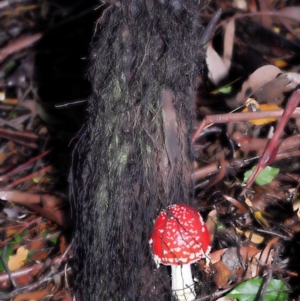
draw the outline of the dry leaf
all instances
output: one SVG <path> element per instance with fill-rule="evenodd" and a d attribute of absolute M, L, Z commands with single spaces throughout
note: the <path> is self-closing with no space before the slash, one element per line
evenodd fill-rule
<path fill-rule="evenodd" d="M 222 256 L 224 253 L 228 248 L 224 248 L 224 249 L 217 250 L 211 253 L 210 256 L 210 260 L 212 264 L 214 264 L 219 261 L 220 261 Z"/>
<path fill-rule="evenodd" d="M 248 5 L 246 1 L 247 0 L 233 0 L 233 7 L 234 7 L 240 10 L 245 10 L 245 12 L 248 8 Z"/>
<path fill-rule="evenodd" d="M 261 251 L 253 247 L 247 246 L 243 247 L 242 248 L 241 246 L 240 251 L 241 256 L 245 262 L 247 259 L 251 259 L 254 256 L 260 252 Z"/>
<path fill-rule="evenodd" d="M 34 275 L 31 274 L 33 273 L 28 273 L 28 274 L 15 277 L 14 276 L 15 281 L 18 286 L 23 287 L 28 285 L 33 282 Z"/>
<path fill-rule="evenodd" d="M 244 235 L 248 238 L 250 238 L 251 242 L 255 244 L 261 244 L 264 240 L 265 238 L 262 236 L 252 232 L 251 230 L 246 230 L 244 233 Z"/>
<path fill-rule="evenodd" d="M 217 219 L 217 212 L 214 208 L 214 210 L 210 211 L 207 218 L 206 223 L 207 228 L 210 235 L 211 242 L 213 240 L 214 236 L 214 232 L 216 227 Z"/>
<path fill-rule="evenodd" d="M 7 237 L 10 237 L 16 234 L 19 230 L 20 229 L 14 228 L 10 229 L 9 228 L 6 232 Z"/>
<path fill-rule="evenodd" d="M 221 80 L 226 77 L 230 68 L 233 50 L 234 40 L 235 24 L 233 19 L 226 25 L 224 39 L 224 52 L 222 58 L 214 49 L 211 42 L 208 44 L 206 56 L 206 61 L 208 69 L 208 76 L 212 82 L 217 86 Z"/>
<path fill-rule="evenodd" d="M 281 106 L 282 103 L 286 96 L 286 93 L 293 91 L 300 83 L 300 75 L 296 73 L 284 73 L 278 75 L 278 76 L 264 84 L 260 88 L 255 91 L 255 97 L 258 103 L 263 103 L 261 102 L 268 103 L 272 103 Z"/>
<path fill-rule="evenodd" d="M 270 123 L 275 121 L 279 118 L 265 118 L 263 119 L 255 119 L 249 120 L 249 122 L 255 125 L 262 125 Z M 278 106 L 274 104 L 260 104 L 258 109 L 261 111 L 266 111 L 279 110 L 282 109 Z M 249 108 L 247 107 L 241 112 L 249 112 Z"/>
<path fill-rule="evenodd" d="M 67 243 L 66 238 L 63 234 L 60 238 L 59 249 L 61 254 L 62 254 L 66 251 L 67 247 Z"/>
<path fill-rule="evenodd" d="M 252 94 L 266 83 L 270 81 L 276 77 L 281 71 L 279 68 L 273 65 L 266 65 L 259 68 L 250 75 L 247 81 L 245 81 L 243 85 L 241 90 L 237 96 L 237 101 L 241 103 L 245 103 L 245 102 Z"/>
<path fill-rule="evenodd" d="M 264 212 L 259 210 L 255 210 L 253 213 L 254 218 L 261 224 L 264 228 L 269 229 L 270 227 L 268 220 L 266 219 L 267 213 Z M 268 216 L 269 218 L 271 217 L 269 216 Z"/>
<path fill-rule="evenodd" d="M 66 210 L 62 209 L 63 210 L 50 208 L 51 209 L 40 207 L 42 206 L 34 205 L 27 205 L 26 207 L 29 209 L 38 213 L 44 217 L 64 227 L 67 227 L 70 221 L 67 213 Z"/>
<path fill-rule="evenodd" d="M 293 201 L 293 210 L 296 211 L 297 211 L 297 216 L 299 220 L 300 218 L 300 199 L 295 199 L 297 200 Z"/>
<path fill-rule="evenodd" d="M 0 153 L 0 164 L 2 165 L 6 159 L 12 155 L 13 154 L 17 152 L 14 150 L 13 151 Z"/>
<path fill-rule="evenodd" d="M 12 271 L 16 270 L 23 266 L 24 264 L 24 262 L 27 258 L 28 254 L 28 250 L 22 246 L 18 248 L 16 254 L 14 255 L 9 256 L 8 265 L 9 269 Z"/>
<path fill-rule="evenodd" d="M 222 288 L 224 288 L 228 283 L 230 279 L 231 273 L 230 269 L 221 261 L 215 263 L 214 266 L 216 270 L 216 274 L 214 276 L 214 281 L 216 285 L 219 289 Z"/>
<path fill-rule="evenodd" d="M 45 296 L 48 292 L 50 287 L 47 287 L 43 290 L 33 292 L 29 292 L 23 293 L 17 296 L 13 301 L 22 301 L 26 300 L 35 301 L 39 300 Z"/>
<path fill-rule="evenodd" d="M 212 43 L 209 43 L 207 49 L 206 58 L 206 62 L 208 69 L 208 76 L 211 81 L 216 85 L 224 78 L 226 77 L 228 73 L 228 69 L 223 60 L 219 55 L 213 48 L 211 44 Z"/>
<path fill-rule="evenodd" d="M 241 213 L 246 213 L 248 210 L 247 206 L 234 198 L 228 195 L 223 194 L 225 195 L 222 196 L 234 206 L 238 208 Z"/>
<path fill-rule="evenodd" d="M 235 30 L 235 22 L 233 18 L 231 21 L 227 23 L 224 36 L 224 45 L 223 60 L 224 64 L 228 69 L 229 70 L 231 63 L 233 51 L 234 42 Z"/>
<path fill-rule="evenodd" d="M 49 257 L 51 250 L 45 251 L 47 250 L 38 250 L 36 251 L 35 251 L 31 257 L 32 260 L 38 262 L 36 261 L 41 261 L 46 259 L 49 258 Z"/>
<path fill-rule="evenodd" d="M 279 239 L 278 237 L 274 237 L 274 238 L 270 240 L 264 249 L 261 253 L 259 257 L 256 254 L 256 258 L 257 256 L 259 260 L 262 264 L 271 264 L 271 263 L 273 259 L 273 254 L 272 250 L 274 250 Z"/>
<path fill-rule="evenodd" d="M 285 61 L 281 59 L 274 59 L 276 60 L 272 61 L 273 64 L 279 68 L 283 68 L 288 66 L 288 63 Z"/>

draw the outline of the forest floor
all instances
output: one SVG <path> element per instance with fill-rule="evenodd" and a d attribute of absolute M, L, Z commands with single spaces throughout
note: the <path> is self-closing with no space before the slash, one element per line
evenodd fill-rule
<path fill-rule="evenodd" d="M 206 65 L 199 80 L 199 89 L 195 98 L 195 130 L 191 144 L 195 157 L 193 176 L 195 180 L 195 204 L 205 218 L 212 242 L 209 269 L 205 268 L 199 277 L 205 283 L 197 300 L 300 300 L 300 194 L 298 189 L 300 181 L 300 111 L 297 107 L 300 102 L 300 7 L 298 1 L 268 0 L 214 0 L 200 12 L 204 27 L 221 7 L 222 13 L 211 41 L 206 46 Z M 91 92 L 87 77 L 89 44 L 93 37 L 95 25 L 102 9 L 98 2 L 79 0 L 69 2 L 25 0 L 8 2 L 0 0 L 0 9 L 0 207 L 0 300 L 72 300 L 72 214 L 69 203 L 68 176 L 76 134 L 83 124 L 86 99 Z"/>

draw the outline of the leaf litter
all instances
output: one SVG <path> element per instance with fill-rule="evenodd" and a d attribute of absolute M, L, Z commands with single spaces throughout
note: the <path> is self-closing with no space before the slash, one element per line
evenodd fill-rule
<path fill-rule="evenodd" d="M 208 229 L 213 240 L 210 269 L 195 277 L 204 280 L 197 300 L 208 300 L 214 296 L 224 299 L 247 300 L 296 300 L 300 294 L 299 279 L 300 266 L 298 262 L 300 229 L 299 216 L 299 125 L 300 111 L 293 106 L 285 119 L 281 118 L 299 84 L 299 53 L 300 45 L 297 39 L 300 27 L 299 7 L 295 7 L 291 1 L 251 1 L 219 1 L 215 0 L 202 13 L 209 19 L 216 6 L 223 9 L 222 18 L 214 38 L 207 44 L 207 74 L 200 79 L 202 84 L 195 100 L 197 117 L 192 146 L 195 157 L 195 203 L 199 210 L 207 216 Z M 1 297 L 8 300 L 40 299 L 71 300 L 64 269 L 70 272 L 67 264 L 71 257 L 70 244 L 63 230 L 68 226 L 67 198 L 65 193 L 55 188 L 60 177 L 48 158 L 52 151 L 46 143 L 50 136 L 47 126 L 37 117 L 37 113 L 26 101 L 37 100 L 30 74 L 25 89 L 21 77 L 17 78 L 15 66 L 26 63 L 20 60 L 31 54 L 32 43 L 41 38 L 42 34 L 22 35 L 22 26 L 31 26 L 34 22 L 23 25 L 18 17 L 23 8 L 34 13 L 38 6 L 33 0 L 30 6 L 13 5 L 0 7 L 8 30 L 14 29 L 12 38 L 4 35 L 0 50 L 1 70 L 0 87 L 3 92 L 3 102 L 1 106 L 0 139 L 0 200 L 1 252 L 0 277 Z M 257 181 L 260 175 L 254 175 L 253 181 L 245 188 L 243 184 L 244 175 L 258 165 L 280 123 L 281 129 L 266 158 L 266 162 L 261 163 L 268 180 Z M 11 29 L 7 19 L 12 16 L 17 20 Z M 254 99 L 259 105 L 245 105 L 249 98 Z M 263 32 L 263 37 L 259 38 L 259 32 Z M 272 104 L 278 106 L 276 111 Z"/>
<path fill-rule="evenodd" d="M 195 160 L 194 178 L 196 182 L 195 199 L 202 213 L 216 212 L 215 222 L 222 225 L 215 227 L 211 258 L 210 285 L 205 286 L 198 300 L 207 300 L 217 295 L 222 300 L 293 300 L 297 300 L 299 295 L 299 266 L 293 252 L 298 252 L 299 234 L 298 206 L 294 205 L 298 199 L 300 143 L 297 139 L 299 131 L 298 113 L 300 100 L 298 87 L 299 55 L 296 50 L 300 46 L 294 34 L 300 27 L 298 15 L 291 13 L 293 8 L 284 9 L 281 2 L 273 3 L 261 0 L 259 7 L 249 1 L 243 11 L 226 18 L 229 8 L 223 6 L 224 12 L 219 28 L 225 24 L 225 30 L 217 31 L 207 50 L 209 59 L 214 52 L 215 62 L 208 65 L 207 79 L 203 80 L 196 99 L 196 110 L 197 114 L 196 129 L 192 138 Z M 223 59 L 226 42 L 233 47 L 230 68 L 225 69 Z M 231 37 L 226 41 L 226 23 L 235 21 L 234 39 Z M 231 88 L 228 93 L 211 93 L 211 91 L 220 91 L 227 86 Z M 259 29 L 265 34 L 258 37 Z M 273 40 L 273 46 L 269 45 Z"/>
<path fill-rule="evenodd" d="M 69 283 L 67 279 L 71 275 L 68 264 L 72 258 L 70 232 L 69 209 L 66 174 L 62 175 L 61 168 L 66 168 L 64 162 L 56 162 L 58 158 L 53 149 L 57 148 L 54 141 L 63 141 L 54 137 L 55 131 L 42 120 L 36 108 L 41 99 L 38 94 L 34 57 L 38 51 L 36 45 L 44 36 L 44 32 L 54 27 L 59 20 L 67 22 L 71 15 L 60 7 L 55 7 L 54 3 L 32 1 L 7 2 L 3 0 L 0 4 L 1 24 L 0 45 L 0 196 L 0 300 L 72 300 L 69 290 Z M 75 8 L 70 6 L 71 11 Z"/>

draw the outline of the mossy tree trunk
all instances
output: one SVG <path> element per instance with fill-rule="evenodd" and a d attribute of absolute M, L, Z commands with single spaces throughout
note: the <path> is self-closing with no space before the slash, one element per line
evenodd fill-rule
<path fill-rule="evenodd" d="M 71 178 L 74 196 L 74 213 L 76 217 L 76 249 L 77 267 L 75 271 L 77 297 L 82 301 L 121 301 L 126 300 L 141 301 L 170 300 L 171 293 L 170 276 L 166 267 L 157 268 L 152 260 L 148 244 L 148 237 L 152 229 L 153 222 L 160 210 L 173 203 L 190 203 L 193 196 L 193 183 L 191 178 L 192 160 L 190 141 L 194 117 L 194 105 L 193 98 L 203 61 L 203 54 L 200 39 L 203 29 L 199 21 L 199 13 L 201 6 L 198 0 L 120 0 L 107 5 L 98 23 L 99 36 L 92 46 L 91 63 L 89 74 L 93 89 L 93 94 L 89 100 L 88 119 L 73 155 L 79 162 L 74 168 Z"/>

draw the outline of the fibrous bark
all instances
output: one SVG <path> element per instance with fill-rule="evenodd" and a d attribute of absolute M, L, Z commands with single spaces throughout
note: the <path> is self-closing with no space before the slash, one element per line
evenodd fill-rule
<path fill-rule="evenodd" d="M 140 301 L 171 300 L 171 284 L 167 267 L 156 268 L 151 257 L 148 242 L 148 238 L 153 226 L 153 222 L 160 210 L 173 203 L 190 203 L 193 196 L 193 183 L 191 177 L 192 154 L 190 148 L 190 140 L 194 115 L 193 97 L 203 62 L 203 54 L 200 39 L 203 30 L 199 18 L 200 5 L 198 0 L 124 0 L 108 3 L 98 23 L 99 35 L 92 46 L 90 76 L 94 93 L 89 100 L 88 119 L 74 153 L 76 160 L 71 178 L 74 200 L 74 214 L 76 215 L 75 250 L 76 255 L 75 286 L 78 299 L 84 301 L 95 300 Z"/>

